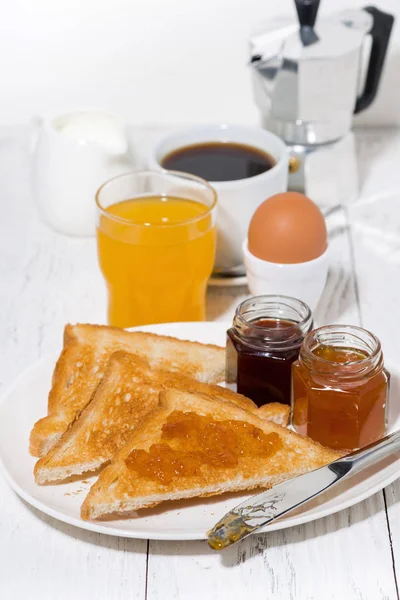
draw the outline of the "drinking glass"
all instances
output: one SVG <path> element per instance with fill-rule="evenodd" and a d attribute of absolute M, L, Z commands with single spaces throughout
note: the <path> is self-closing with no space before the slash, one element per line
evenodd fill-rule
<path fill-rule="evenodd" d="M 214 264 L 216 240 L 215 224 L 216 192 L 204 179 L 184 173 L 167 171 L 139 171 L 118 176 L 105 183 L 96 193 L 96 202 L 98 211 L 97 236 L 99 263 L 108 288 L 108 323 L 122 328 L 152 323 L 205 320 L 205 289 Z"/>

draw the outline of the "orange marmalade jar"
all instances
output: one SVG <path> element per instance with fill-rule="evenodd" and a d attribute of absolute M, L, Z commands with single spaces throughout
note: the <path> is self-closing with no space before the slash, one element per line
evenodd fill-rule
<path fill-rule="evenodd" d="M 319 328 L 309 333 L 305 338 L 299 354 L 299 358 L 292 366 L 292 390 L 291 395 L 292 417 L 292 425 L 295 431 L 308 436 L 326 446 L 334 449 L 347 450 L 357 449 L 372 443 L 385 435 L 387 424 L 387 410 L 390 376 L 384 368 L 382 349 L 378 338 L 366 330 L 356 326 L 340 325 L 332 325 Z"/>

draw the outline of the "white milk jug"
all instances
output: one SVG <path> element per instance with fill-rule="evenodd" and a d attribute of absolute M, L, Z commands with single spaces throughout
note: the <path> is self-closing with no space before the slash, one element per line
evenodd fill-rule
<path fill-rule="evenodd" d="M 132 170 L 135 166 L 126 130 L 113 115 L 97 110 L 83 110 L 61 115 L 52 119 L 38 119 L 38 134 L 33 153 L 33 189 L 36 202 L 43 219 L 50 227 L 65 234 L 87 236 L 95 234 L 96 218 L 95 195 L 99 187 L 107 180 L 122 173 Z"/>

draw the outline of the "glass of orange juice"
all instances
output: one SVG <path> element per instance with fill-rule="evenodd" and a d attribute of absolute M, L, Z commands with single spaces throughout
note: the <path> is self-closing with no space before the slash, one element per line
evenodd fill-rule
<path fill-rule="evenodd" d="M 124 174 L 105 183 L 97 192 L 96 199 L 98 210 L 97 237 L 100 268 L 107 283 L 108 295 L 108 322 L 122 328 L 152 323 L 204 320 L 205 316 L 205 298 L 207 282 L 214 266 L 216 239 L 215 220 L 216 192 L 205 180 L 185 173 L 166 171 L 141 171 Z"/>

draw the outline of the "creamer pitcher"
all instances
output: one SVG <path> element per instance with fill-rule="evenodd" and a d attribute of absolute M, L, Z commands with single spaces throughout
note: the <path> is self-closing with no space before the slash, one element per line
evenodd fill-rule
<path fill-rule="evenodd" d="M 95 193 L 102 184 L 109 179 L 130 170 L 135 166 L 126 131 L 113 115 L 97 110 L 79 110 L 50 119 L 38 119 L 37 141 L 34 148 L 33 163 L 33 186 L 34 196 L 43 220 L 51 227 L 59 232 L 71 235 L 86 236 L 95 234 L 96 218 Z"/>

